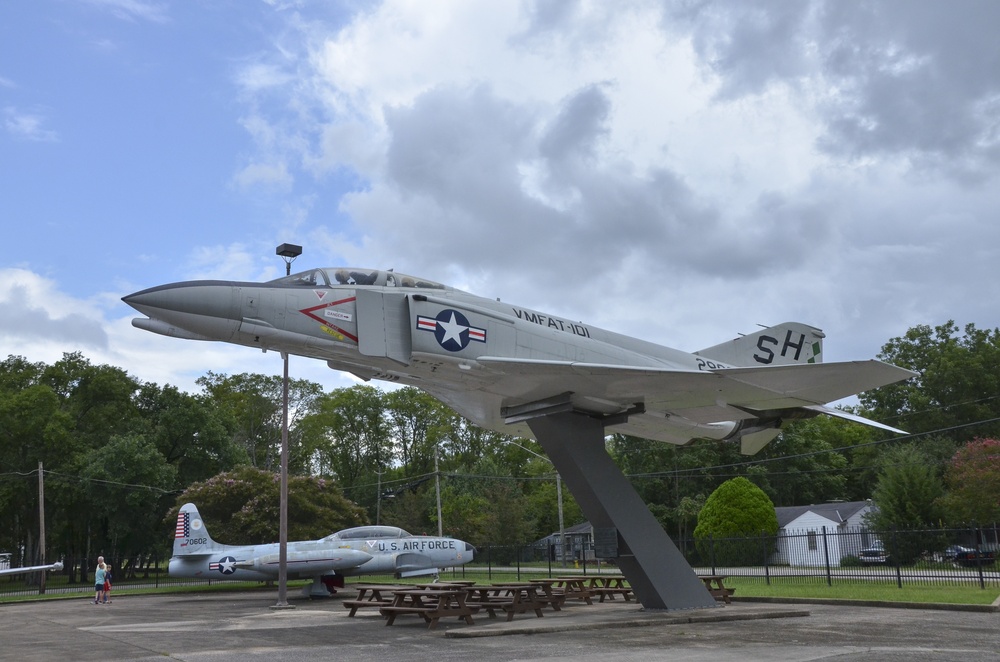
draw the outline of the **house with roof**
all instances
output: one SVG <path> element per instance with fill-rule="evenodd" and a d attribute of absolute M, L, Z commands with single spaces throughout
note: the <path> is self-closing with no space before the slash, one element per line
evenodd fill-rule
<path fill-rule="evenodd" d="M 550 560 L 557 561 L 563 561 L 563 549 L 567 561 L 578 560 L 594 560 L 593 545 L 593 527 L 588 520 L 576 525 L 565 528 L 564 532 L 566 541 L 565 545 L 560 545 L 561 537 L 560 532 L 556 531 L 542 539 L 537 540 L 533 545 L 536 549 L 544 550 Z"/>
<path fill-rule="evenodd" d="M 875 537 L 868 529 L 866 516 L 876 508 L 870 501 L 853 501 L 775 508 L 779 526 L 776 552 L 772 558 L 772 563 L 799 566 L 839 566 L 844 556 L 857 556 L 861 550 L 873 544 Z"/>

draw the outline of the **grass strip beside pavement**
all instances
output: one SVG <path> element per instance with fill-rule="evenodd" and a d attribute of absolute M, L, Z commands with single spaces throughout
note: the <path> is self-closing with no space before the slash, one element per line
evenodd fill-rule
<path fill-rule="evenodd" d="M 794 583 L 773 583 L 769 585 L 758 580 L 742 580 L 738 577 L 729 577 L 725 581 L 727 587 L 736 589 L 735 596 L 747 598 L 761 597 L 772 598 L 787 598 L 863 600 L 867 601 L 991 605 L 1000 598 L 1000 588 L 993 586 L 983 589 L 971 586 L 904 586 L 900 588 L 893 584 L 859 583 L 844 583 L 828 586 L 823 578 L 818 578 L 813 581 L 798 581 Z"/>

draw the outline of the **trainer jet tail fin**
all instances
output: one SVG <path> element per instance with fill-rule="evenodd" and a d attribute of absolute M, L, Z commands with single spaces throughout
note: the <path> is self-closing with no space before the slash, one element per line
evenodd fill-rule
<path fill-rule="evenodd" d="M 173 549 L 173 556 L 208 554 L 215 550 L 216 545 L 210 536 L 196 506 L 190 502 L 181 507 L 176 522 Z"/>

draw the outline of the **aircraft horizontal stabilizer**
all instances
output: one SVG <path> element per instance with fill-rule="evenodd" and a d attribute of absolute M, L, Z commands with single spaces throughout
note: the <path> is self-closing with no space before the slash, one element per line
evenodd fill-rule
<path fill-rule="evenodd" d="M 905 435 L 909 434 L 907 431 L 896 428 L 867 418 L 834 408 L 826 406 L 809 406 L 803 408 L 816 412 L 869 426 L 898 434 Z"/>
<path fill-rule="evenodd" d="M 799 400 L 803 404 L 824 404 L 916 376 L 918 373 L 875 360 L 833 363 L 782 365 L 778 366 L 719 369 L 716 373 L 731 380 Z M 755 408 L 751 403 L 740 403 L 744 406 Z M 770 407 L 756 407 L 764 410 Z"/>

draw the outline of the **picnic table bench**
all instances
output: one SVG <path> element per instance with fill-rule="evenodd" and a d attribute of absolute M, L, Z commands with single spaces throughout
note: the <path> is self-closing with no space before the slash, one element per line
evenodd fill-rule
<path fill-rule="evenodd" d="M 495 618 L 498 610 L 506 611 L 506 620 L 511 621 L 515 614 L 533 611 L 537 617 L 543 617 L 542 608 L 547 602 L 539 595 L 540 585 L 528 582 L 514 582 L 484 586 L 470 586 L 465 589 L 469 595 L 469 604 L 486 610 L 490 618 Z"/>
<path fill-rule="evenodd" d="M 392 604 L 380 606 L 380 613 L 386 617 L 386 626 L 392 625 L 398 615 L 414 614 L 421 616 L 428 624 L 428 629 L 435 629 L 440 618 L 455 617 L 469 624 L 474 624 L 472 614 L 478 610 L 478 606 L 467 604 L 468 589 L 461 587 L 439 588 L 412 588 L 392 591 L 393 599 Z"/>
<path fill-rule="evenodd" d="M 387 584 L 356 584 L 350 586 L 357 589 L 358 593 L 354 599 L 348 600 L 343 600 L 342 605 L 350 610 L 348 616 L 353 617 L 359 608 L 379 608 L 383 606 L 391 604 L 392 599 L 391 591 L 407 588 L 407 586 Z"/>
<path fill-rule="evenodd" d="M 583 575 L 573 576 L 556 577 L 552 588 L 553 592 L 562 595 L 565 601 L 572 600 L 580 600 L 592 606 L 591 592 L 588 586 L 588 582 L 589 576 Z"/>
<path fill-rule="evenodd" d="M 735 593 L 735 589 L 725 587 L 723 582 L 727 577 L 727 575 L 698 575 L 712 596 L 718 601 L 722 601 L 727 604 L 731 604 L 731 596 Z"/>
<path fill-rule="evenodd" d="M 588 588 L 592 594 L 599 594 L 599 602 L 603 603 L 606 597 L 613 601 L 616 595 L 620 595 L 627 601 L 631 601 L 633 594 L 632 588 L 626 584 L 626 578 L 620 574 L 598 574 L 596 575 L 590 575 L 588 581 Z"/>
<path fill-rule="evenodd" d="M 528 582 L 537 585 L 540 591 L 539 600 L 545 605 L 551 606 L 554 611 L 561 611 L 561 607 L 564 603 L 566 599 L 564 593 L 555 591 L 554 584 L 558 581 L 554 578 L 531 578 Z"/>

